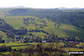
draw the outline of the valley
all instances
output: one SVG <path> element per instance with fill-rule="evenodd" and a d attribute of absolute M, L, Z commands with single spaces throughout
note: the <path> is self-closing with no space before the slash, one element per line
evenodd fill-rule
<path fill-rule="evenodd" d="M 34 56 L 31 54 L 35 54 L 36 56 L 40 54 L 42 55 L 40 56 L 56 56 L 54 55 L 62 56 L 60 55 L 64 56 L 66 53 L 66 56 L 68 56 L 67 52 L 70 51 L 84 51 L 84 16 L 83 18 L 84 14 L 84 10 L 66 10 L 50 9 L 35 9 L 23 8 L 25 9 L 21 8 L 20 9 L 16 8 L 10 8 L 8 9 L 0 9 L 0 54 L 3 56 L 7 55 L 12 56 L 16 55 L 15 54 L 22 56 L 20 55 L 25 56 Z M 11 53 L 15 53 L 14 55 Z M 21 55 L 19 54 L 22 53 Z M 58 54 L 61 53 L 63 54 Z"/>

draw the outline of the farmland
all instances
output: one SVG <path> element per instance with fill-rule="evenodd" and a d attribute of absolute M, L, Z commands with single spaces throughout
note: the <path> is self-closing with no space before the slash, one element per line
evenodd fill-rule
<path fill-rule="evenodd" d="M 0 55 L 5 56 L 3 55 L 15 56 L 13 55 L 19 56 L 17 55 L 22 56 L 20 55 L 25 56 L 31 56 L 35 55 L 36 56 L 40 55 L 45 56 L 45 55 L 48 56 L 57 56 L 55 55 L 62 56 L 68 56 L 67 52 L 70 51 L 84 51 L 84 10 L 66 10 L 50 9 L 36 9 L 22 8 L 18 9 L 20 8 L 8 8 L 10 9 L 6 8 L 8 9 L 0 9 Z M 21 53 L 23 54 L 20 54 Z"/>

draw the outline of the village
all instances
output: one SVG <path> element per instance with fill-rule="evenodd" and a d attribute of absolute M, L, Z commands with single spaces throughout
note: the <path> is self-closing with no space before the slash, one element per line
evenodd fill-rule
<path fill-rule="evenodd" d="M 38 42 L 38 43 L 41 43 L 41 42 L 64 42 L 65 44 L 67 44 L 68 47 L 77 47 L 74 45 L 79 44 L 80 42 L 84 42 L 84 41 L 76 37 L 68 37 L 67 36 L 63 38 L 63 37 L 59 37 L 58 35 L 53 35 L 53 34 L 50 34 L 47 32 L 42 30 L 28 30 L 23 27 L 22 29 L 19 30 L 16 30 L 8 24 L 3 19 L 0 19 L 0 30 L 6 33 L 8 37 L 12 38 L 12 39 L 15 39 L 13 41 L 19 41 L 19 42 L 23 42 L 23 43 L 32 43 L 32 42 Z M 46 34 L 44 37 L 44 39 L 42 39 L 39 37 L 39 38 L 37 38 L 36 39 L 34 38 L 35 36 L 32 35 L 32 34 L 29 33 L 29 34 L 27 34 L 27 32 L 42 32 Z M 2 38 L 0 38 L 0 40 L 1 40 L 0 43 L 5 43 L 5 40 L 1 40 Z M 21 36 L 26 34 L 30 36 L 29 38 L 24 36 Z M 27 19 L 24 19 L 24 20 L 27 20 Z M 31 19 L 31 20 L 34 20 L 34 19 Z M 80 48 L 82 48 L 81 46 Z M 27 24 L 24 22 L 24 23 Z M 30 37 L 32 37 L 30 38 Z M 28 40 L 27 40 L 28 39 Z"/>
<path fill-rule="evenodd" d="M 26 43 L 24 44 L 29 43 L 40 43 L 36 45 L 36 49 L 23 49 L 15 50 L 17 49 L 12 50 L 12 47 L 23 46 L 29 46 L 29 45 L 19 45 L 11 46 L 1 45 L 0 48 L 0 52 L 9 52 L 7 51 L 12 52 L 10 51 L 19 52 L 30 52 L 28 53 L 33 52 L 30 50 L 36 51 L 34 52 L 39 52 L 37 51 L 44 49 L 42 50 L 49 51 L 54 51 L 63 52 L 64 54 L 65 51 L 57 49 L 58 48 L 53 48 L 53 45 L 55 44 L 52 44 L 52 47 L 51 48 L 45 47 L 47 48 L 40 47 L 45 43 L 60 43 L 64 43 L 64 45 L 59 47 L 60 48 L 73 48 L 84 49 L 84 46 L 77 46 L 78 44 L 83 43 L 84 43 L 84 41 L 83 40 L 78 38 L 79 37 L 71 37 L 67 36 L 63 37 L 59 37 L 58 35 L 50 34 L 50 33 L 43 30 L 28 30 L 23 27 L 22 29 L 18 29 L 18 30 L 15 29 L 6 22 L 4 21 L 6 20 L 0 19 L 0 30 L 5 33 L 6 33 L 7 37 L 11 38 L 12 40 L 7 41 L 2 39 L 2 37 L 0 37 L 0 42 L 1 44 L 8 43 L 9 43 L 9 41 L 13 43 L 17 42 L 20 43 Z M 27 32 L 41 32 L 46 34 L 43 39 L 39 37 L 35 38 L 35 37 L 37 37 L 32 34 Z M 27 22 L 28 24 L 27 20 L 29 19 L 24 19 L 24 24 L 27 25 L 28 25 Z M 45 27 L 45 25 L 40 25 L 41 28 Z M 45 23 L 47 22 L 43 21 L 41 21 Z M 28 37 L 24 35 L 26 35 L 30 36 Z M 30 46 L 34 46 L 35 45 L 31 45 Z M 33 20 L 35 19 L 30 19 Z M 58 27 L 60 27 L 59 25 Z"/>

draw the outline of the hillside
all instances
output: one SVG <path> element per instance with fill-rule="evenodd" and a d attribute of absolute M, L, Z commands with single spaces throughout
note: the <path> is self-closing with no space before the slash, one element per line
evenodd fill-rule
<path fill-rule="evenodd" d="M 68 36 L 72 38 L 75 37 L 79 37 L 79 39 L 84 39 L 83 36 L 84 38 L 84 10 L 66 10 L 52 9 L 34 9 L 26 8 L 22 9 L 24 8 L 17 9 L 17 8 L 12 9 L 8 8 L 10 9 L 0 9 L 0 15 L 1 13 L 0 19 L 4 19 L 7 23 L 15 29 L 18 30 L 24 28 L 28 30 L 28 31 L 33 30 L 42 30 L 49 33 L 50 34 L 58 35 L 60 37 L 66 38 L 64 37 Z M 37 38 L 38 37 L 42 37 L 40 38 L 44 39 L 44 37 L 46 34 L 47 33 L 39 32 L 27 32 L 29 33 L 25 35 L 25 36 L 29 36 L 28 34 L 32 34 L 33 36 Z"/>
<path fill-rule="evenodd" d="M 61 9 L 57 8 L 53 9 L 42 9 L 20 8 L 3 8 L 5 9 L 0 9 L 0 55 L 3 56 L 37 56 L 41 55 L 42 56 L 69 56 L 68 52 L 70 51 L 73 52 L 73 51 L 80 52 L 84 51 L 84 9 Z"/>

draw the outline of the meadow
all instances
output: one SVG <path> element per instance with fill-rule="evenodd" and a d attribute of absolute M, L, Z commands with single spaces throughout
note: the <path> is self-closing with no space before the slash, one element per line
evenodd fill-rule
<path fill-rule="evenodd" d="M 27 29 L 28 30 L 37 30 L 35 29 L 39 30 L 37 29 L 42 30 L 43 30 L 50 33 L 50 34 L 54 34 L 59 36 L 60 37 L 64 37 L 68 36 L 73 37 L 78 37 L 82 39 L 83 39 L 84 33 L 84 29 L 79 28 L 74 26 L 70 24 L 64 24 L 63 22 L 59 28 L 56 28 L 58 27 L 53 25 L 57 23 L 58 22 L 54 22 L 51 20 L 49 20 L 46 18 L 41 19 L 37 17 L 31 16 L 9 16 L 3 17 L 5 16 L 1 17 L 0 18 L 3 19 L 9 24 L 16 29 L 19 29 L 23 27 Z M 29 25 L 25 25 L 23 22 L 23 18 L 28 18 L 26 17 L 32 18 L 30 17 L 35 18 L 36 21 L 34 22 L 33 20 L 32 22 L 38 25 L 46 25 L 41 22 L 39 21 L 37 21 L 37 19 L 46 21 L 46 24 L 48 26 L 42 27 L 44 28 L 40 28 L 40 26 L 35 26 L 35 25 L 30 23 Z M 39 33 L 39 35 L 44 34 L 45 35 L 44 33 Z M 33 33 L 34 35 L 38 35 L 37 33 L 35 33 L 37 34 Z"/>

